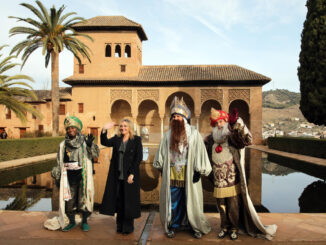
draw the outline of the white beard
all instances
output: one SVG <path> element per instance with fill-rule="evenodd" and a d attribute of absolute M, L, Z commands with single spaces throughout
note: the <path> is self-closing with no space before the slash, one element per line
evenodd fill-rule
<path fill-rule="evenodd" d="M 212 133 L 213 139 L 215 143 L 220 144 L 224 143 L 227 139 L 227 137 L 230 133 L 229 129 L 228 128 L 228 123 L 225 123 L 223 127 L 220 130 L 217 126 L 213 128 Z"/>

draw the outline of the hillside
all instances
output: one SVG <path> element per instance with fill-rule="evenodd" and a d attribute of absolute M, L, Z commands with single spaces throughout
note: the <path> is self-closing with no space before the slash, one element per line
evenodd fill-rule
<path fill-rule="evenodd" d="M 278 109 L 282 109 L 297 105 L 300 103 L 300 93 L 293 92 L 283 89 L 275 89 L 277 90 L 272 90 L 263 92 L 263 107 L 268 108 Z"/>
<path fill-rule="evenodd" d="M 292 92 L 287 90 L 281 89 L 273 90 L 263 92 L 263 123 L 270 122 L 274 122 L 279 120 L 283 120 L 289 118 L 293 118 L 295 117 L 301 119 L 299 120 L 304 120 L 304 117 L 301 112 L 299 108 L 300 97 L 300 93 Z"/>

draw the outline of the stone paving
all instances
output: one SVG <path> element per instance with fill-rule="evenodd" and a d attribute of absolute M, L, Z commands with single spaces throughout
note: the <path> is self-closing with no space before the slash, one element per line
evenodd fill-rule
<path fill-rule="evenodd" d="M 43 223 L 46 219 L 54 216 L 55 212 L 36 212 L 14 211 L 0 211 L 0 245 L 15 245 L 22 244 L 27 245 L 31 244 L 36 245 L 40 244 L 44 245 L 51 244 L 59 245 L 64 244 L 76 244 L 80 245 L 87 244 L 104 244 L 108 245 L 123 244 L 141 244 L 140 241 L 148 216 L 147 212 L 142 213 L 142 217 L 135 221 L 135 232 L 128 235 L 123 235 L 116 233 L 116 226 L 114 217 L 97 214 L 93 214 L 89 221 L 91 228 L 90 232 L 84 232 L 78 227 L 69 232 L 54 231 L 50 231 L 43 228 Z M 326 244 L 326 214 L 278 213 L 260 213 L 259 215 L 264 224 L 278 224 L 278 230 L 275 238 L 271 241 L 253 238 L 246 235 L 240 235 L 238 241 L 232 241 L 227 238 L 220 240 L 216 238 L 218 230 L 219 216 L 217 213 L 206 213 L 208 219 L 212 226 L 212 231 L 199 240 L 192 237 L 191 233 L 187 232 L 177 232 L 175 239 L 169 239 L 165 236 L 160 223 L 158 213 L 156 213 L 153 224 L 149 232 L 146 244 L 188 244 L 192 243 L 203 244 L 211 244 L 215 243 L 222 244 L 300 244 L 318 244 L 316 245 Z"/>

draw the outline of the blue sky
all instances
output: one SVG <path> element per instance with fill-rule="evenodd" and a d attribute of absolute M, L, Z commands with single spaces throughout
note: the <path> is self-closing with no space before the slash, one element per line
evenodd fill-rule
<path fill-rule="evenodd" d="M 307 10 L 305 6 L 307 0 L 166 0 L 44 0 L 43 2 L 46 7 L 66 5 L 66 12 L 77 12 L 78 16 L 89 18 L 106 15 L 122 15 L 142 25 L 148 37 L 148 41 L 143 41 L 143 65 L 185 65 L 206 64 L 235 64 L 262 74 L 271 78 L 271 82 L 263 87 L 264 91 L 272 89 L 287 89 L 291 91 L 299 92 L 299 82 L 297 76 L 298 59 L 300 51 L 301 34 Z M 0 10 L 0 20 L 1 26 L 0 45 L 8 44 L 9 48 L 5 49 L 3 53 L 7 55 L 11 47 L 23 38 L 23 36 L 8 37 L 9 28 L 19 25 L 14 19 L 9 19 L 8 16 L 18 16 L 23 17 L 32 16 L 30 11 L 18 4 L 25 2 L 34 4 L 34 1 L 11 0 L 2 2 Z M 36 82 L 32 85 L 36 89 L 49 89 L 51 84 L 50 69 L 44 68 L 44 58 L 39 50 L 30 57 L 21 73 L 32 76 Z M 60 80 L 73 74 L 73 57 L 66 49 L 60 56 Z M 62 82 L 59 86 L 67 86 Z M 19 69 L 15 73 L 20 73 Z"/>

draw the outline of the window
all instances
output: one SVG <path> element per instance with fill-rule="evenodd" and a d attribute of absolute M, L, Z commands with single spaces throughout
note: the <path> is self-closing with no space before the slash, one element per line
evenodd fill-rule
<path fill-rule="evenodd" d="M 20 139 L 21 138 L 23 138 L 26 133 L 26 128 L 19 128 Z"/>
<path fill-rule="evenodd" d="M 126 65 L 121 65 L 121 72 L 126 72 Z"/>
<path fill-rule="evenodd" d="M 121 49 L 120 45 L 116 45 L 115 50 L 115 57 L 121 57 Z"/>
<path fill-rule="evenodd" d="M 130 45 L 126 45 L 125 48 L 125 58 L 130 58 L 131 56 L 131 49 Z"/>
<path fill-rule="evenodd" d="M 79 113 L 83 113 L 84 109 L 83 108 L 83 103 L 78 103 L 78 111 Z"/>
<path fill-rule="evenodd" d="M 6 119 L 11 119 L 11 110 L 7 108 L 6 109 Z"/>
<path fill-rule="evenodd" d="M 41 133 L 42 131 L 43 133 L 44 127 L 43 125 L 39 125 L 38 128 L 38 129 Z"/>
<path fill-rule="evenodd" d="M 84 74 L 84 64 L 79 64 L 79 74 Z"/>
<path fill-rule="evenodd" d="M 65 115 L 66 114 L 65 111 L 65 105 L 64 104 L 60 104 L 59 109 L 59 115 Z"/>
<path fill-rule="evenodd" d="M 111 51 L 111 45 L 109 44 L 107 44 L 105 50 L 105 57 L 111 57 L 112 56 Z"/>

